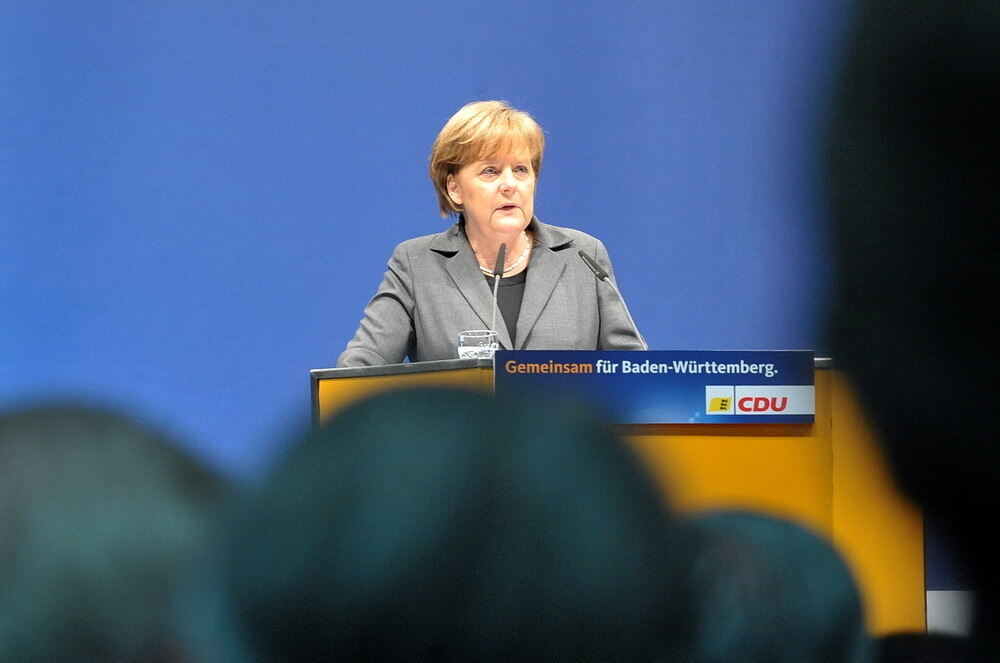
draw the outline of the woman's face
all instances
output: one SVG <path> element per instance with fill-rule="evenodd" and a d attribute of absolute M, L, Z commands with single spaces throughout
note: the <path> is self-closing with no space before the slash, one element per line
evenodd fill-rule
<path fill-rule="evenodd" d="M 454 203 L 463 208 L 466 222 L 482 233 L 507 235 L 519 233 L 526 228 L 533 215 L 533 201 L 536 179 L 529 155 L 526 151 L 512 153 L 504 152 L 466 165 L 455 174 L 448 177 L 448 193 Z"/>

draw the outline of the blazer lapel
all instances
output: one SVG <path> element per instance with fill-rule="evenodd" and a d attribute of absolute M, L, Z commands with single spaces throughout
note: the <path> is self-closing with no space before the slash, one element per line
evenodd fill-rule
<path fill-rule="evenodd" d="M 530 332 L 548 301 L 556 285 L 566 268 L 565 260 L 560 250 L 573 241 L 570 236 L 555 228 L 541 223 L 536 217 L 531 220 L 535 236 L 535 246 L 530 260 L 522 303 L 518 319 L 516 336 L 518 340 L 516 349 L 522 349 Z"/>
<path fill-rule="evenodd" d="M 492 319 L 492 292 L 472 253 L 471 248 L 459 224 L 455 224 L 452 228 L 438 236 L 431 244 L 430 249 L 449 258 L 446 263 L 446 270 L 463 297 L 482 322 L 482 329 L 488 329 Z M 510 336 L 501 314 L 498 310 L 496 315 L 498 343 L 505 349 L 512 349 Z"/>

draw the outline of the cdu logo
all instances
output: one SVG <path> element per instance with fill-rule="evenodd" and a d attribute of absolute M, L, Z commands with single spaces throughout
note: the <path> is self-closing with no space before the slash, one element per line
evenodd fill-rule
<path fill-rule="evenodd" d="M 729 385 L 723 386 L 707 385 L 705 389 L 706 414 L 713 415 L 733 415 L 735 398 L 734 386 Z"/>
<path fill-rule="evenodd" d="M 728 397 L 717 397 L 711 399 L 710 402 L 708 412 L 711 413 L 726 413 L 731 411 L 731 407 L 732 399 Z"/>
<path fill-rule="evenodd" d="M 705 389 L 705 415 L 769 415 L 774 416 L 814 414 L 814 385 L 707 385 Z"/>

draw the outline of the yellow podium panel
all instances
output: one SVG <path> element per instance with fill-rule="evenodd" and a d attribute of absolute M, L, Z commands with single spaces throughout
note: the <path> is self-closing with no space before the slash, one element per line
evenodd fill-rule
<path fill-rule="evenodd" d="M 807 433 L 812 425 L 776 424 L 768 427 L 778 429 L 769 435 L 762 434 L 757 425 L 710 425 L 674 425 L 633 427 L 623 425 L 621 432 L 647 462 L 669 495 L 674 506 L 683 511 L 699 511 L 724 508 L 742 508 L 790 518 L 806 523 L 829 538 L 833 531 L 832 514 L 833 492 L 831 448 Z"/>
<path fill-rule="evenodd" d="M 692 512 L 723 508 L 747 509 L 793 519 L 831 540 L 851 566 L 864 601 L 869 630 L 875 634 L 926 629 L 922 518 L 917 510 L 897 494 L 874 439 L 842 375 L 832 370 L 817 370 L 815 376 L 816 415 L 814 424 L 684 425 L 622 426 L 622 432 L 647 463 L 678 510 Z"/>
<path fill-rule="evenodd" d="M 815 371 L 815 424 L 704 424 L 622 425 L 620 432 L 647 463 L 677 509 L 685 513 L 722 508 L 753 510 L 793 519 L 831 540 L 848 562 L 860 587 L 870 631 L 875 634 L 926 629 L 922 519 L 918 511 L 898 495 L 873 436 L 843 375 L 822 368 Z M 362 369 L 332 369 L 312 371 L 314 420 L 320 421 L 359 398 L 388 389 L 423 386 L 449 386 L 485 391 L 492 391 L 492 364 L 482 360 L 448 360 Z"/>
<path fill-rule="evenodd" d="M 356 401 L 383 391 L 395 389 L 427 387 L 451 387 L 492 393 L 493 387 L 492 361 L 484 360 L 444 360 L 438 361 L 359 368 L 337 369 L 316 369 L 311 371 L 313 408 L 313 422 L 319 423 L 338 411 Z"/>

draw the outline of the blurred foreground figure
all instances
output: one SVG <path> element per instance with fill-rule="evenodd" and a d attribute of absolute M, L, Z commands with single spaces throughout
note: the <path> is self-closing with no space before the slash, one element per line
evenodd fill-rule
<path fill-rule="evenodd" d="M 591 418 L 547 403 L 496 401 L 478 394 L 444 391 L 410 391 L 379 396 L 344 411 L 294 449 L 241 511 L 230 550 L 231 587 L 239 621 L 265 661 L 492 662 L 667 662 L 682 660 L 680 650 L 691 633 L 688 547 L 665 510 L 659 489 L 648 479 L 628 449 Z"/>
<path fill-rule="evenodd" d="M 1000 660 L 997 617 L 1000 552 L 995 534 L 1000 483 L 1000 451 L 994 414 L 985 404 L 995 402 L 1000 375 L 994 317 L 1000 262 L 993 236 L 1000 196 L 1000 92 L 1000 4 L 993 2 L 900 0 L 863 3 L 832 119 L 829 156 L 836 276 L 831 328 L 833 357 L 853 378 L 861 399 L 879 432 L 901 487 L 951 536 L 979 596 L 974 631 L 990 660 Z"/>
<path fill-rule="evenodd" d="M 27 409 L 0 416 L 0 662 L 176 662 L 190 660 L 193 648 L 182 625 L 188 605 L 181 602 L 189 591 L 206 547 L 214 508 L 223 493 L 221 481 L 173 447 L 165 439 L 117 415 L 68 406 Z"/>
<path fill-rule="evenodd" d="M 693 517 L 690 523 L 701 534 L 700 555 L 693 576 L 699 624 L 697 644 L 689 663 L 869 663 L 872 659 L 872 644 L 865 630 L 862 608 L 857 588 L 846 564 L 828 542 L 795 523 L 767 516 L 741 512 L 714 512 Z"/>
<path fill-rule="evenodd" d="M 972 652 L 968 639 L 964 637 L 935 633 L 897 633 L 879 638 L 877 642 L 877 655 L 876 663 L 968 663 L 972 658 Z"/>

